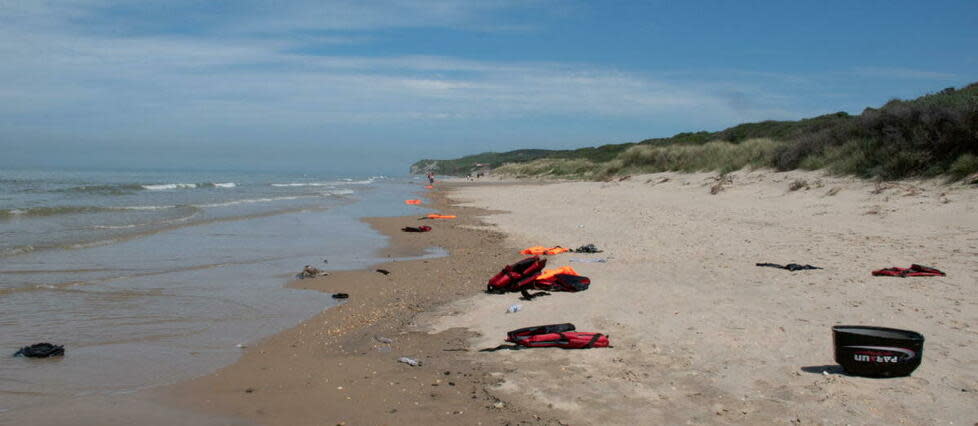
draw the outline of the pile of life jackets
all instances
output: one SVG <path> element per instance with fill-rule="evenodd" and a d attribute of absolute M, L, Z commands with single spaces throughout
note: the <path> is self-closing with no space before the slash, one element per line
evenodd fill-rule
<path fill-rule="evenodd" d="M 505 267 L 488 281 L 487 292 L 496 293 L 518 292 L 527 289 L 537 289 L 549 291 L 555 291 L 576 292 L 586 290 L 590 284 L 590 278 L 580 275 L 569 266 L 548 270 L 544 270 L 547 260 L 538 256 L 532 256 Z"/>
<path fill-rule="evenodd" d="M 569 323 L 522 328 L 508 332 L 506 341 L 525 347 L 557 347 L 567 349 L 579 349 L 609 347 L 610 343 L 608 336 L 601 333 L 587 332 L 577 332 L 574 325 Z"/>

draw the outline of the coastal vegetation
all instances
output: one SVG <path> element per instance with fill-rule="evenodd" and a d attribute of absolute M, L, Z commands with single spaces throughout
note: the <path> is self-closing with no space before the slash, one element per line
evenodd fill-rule
<path fill-rule="evenodd" d="M 595 179 L 603 179 L 618 175 L 667 171 L 715 171 L 723 173 L 746 168 L 771 168 L 782 171 L 799 169 L 812 170 L 823 169 L 835 174 L 884 179 L 945 176 L 954 181 L 978 173 L 978 82 L 959 89 L 949 88 L 911 100 L 895 99 L 878 108 L 866 108 L 859 116 L 841 112 L 794 121 L 768 121 L 742 124 L 715 132 L 688 132 L 669 137 L 571 150 L 520 150 L 501 153 L 484 153 L 451 160 L 422 160 L 412 165 L 412 173 L 432 172 L 448 175 L 467 175 L 475 171 L 489 171 L 503 175 Z"/>

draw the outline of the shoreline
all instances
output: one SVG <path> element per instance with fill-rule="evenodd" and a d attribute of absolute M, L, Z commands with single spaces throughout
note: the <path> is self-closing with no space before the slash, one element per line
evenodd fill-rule
<path fill-rule="evenodd" d="M 390 240 L 381 253 L 382 258 L 416 257 L 432 246 L 446 249 L 449 256 L 382 263 L 363 270 L 336 271 L 325 277 L 289 282 L 289 287 L 351 294 L 345 303 L 325 310 L 295 327 L 267 338 L 248 348 L 239 360 L 215 373 L 162 388 L 157 394 L 168 405 L 230 420 L 275 425 L 326 424 L 556 424 L 555 414 L 535 409 L 531 412 L 498 399 L 490 389 L 502 381 L 488 365 L 469 360 L 471 332 L 458 328 L 432 334 L 418 328 L 417 319 L 424 314 L 483 291 L 484 280 L 519 257 L 511 247 L 506 247 L 503 233 L 487 229 L 480 218 L 491 211 L 454 205 L 450 196 L 461 183 L 448 183 L 424 194 L 433 210 L 459 216 L 453 221 L 424 221 L 436 229 L 427 233 L 403 233 L 399 228 L 420 223 L 414 216 L 361 219 Z M 422 367 L 411 367 L 396 360 L 405 356 L 422 361 Z M 390 276 L 374 271 L 378 268 L 390 271 Z"/>
<path fill-rule="evenodd" d="M 453 182 L 424 194 L 433 210 L 459 216 L 453 221 L 418 221 L 415 216 L 361 219 L 390 240 L 379 256 L 392 260 L 363 270 L 338 271 L 327 277 L 290 282 L 290 287 L 351 294 L 348 301 L 249 347 L 237 362 L 212 374 L 140 394 L 127 421 L 106 422 L 106 411 L 88 408 L 92 421 L 77 424 L 155 424 L 232 425 L 255 424 L 671 424 L 922 423 L 978 417 L 973 356 L 966 348 L 978 343 L 971 325 L 977 320 L 978 294 L 968 283 L 978 279 L 978 215 L 978 189 L 909 181 L 884 185 L 811 173 L 733 172 L 717 193 L 715 174 L 662 173 L 613 182 Z M 833 363 L 829 328 L 842 322 L 919 330 L 928 338 L 923 364 L 911 377 L 880 380 L 845 375 Z M 570 265 L 593 280 L 590 290 L 576 294 L 560 293 L 530 302 L 483 292 L 486 279 L 519 258 L 518 248 L 537 244 L 571 246 L 596 243 L 604 254 L 551 256 L 547 267 Z M 478 352 L 501 343 L 506 329 L 571 321 L 581 330 L 610 334 L 613 348 L 579 351 L 545 350 Z M 892 278 L 870 276 L 871 269 L 911 262 L 940 267 L 948 277 Z M 826 269 L 798 273 L 755 267 L 757 261 L 813 263 Z M 447 257 L 404 260 L 431 247 L 445 248 Z M 430 233 L 402 233 L 400 227 L 423 223 L 436 228 Z M 420 368 L 396 362 L 402 355 L 423 361 Z M 517 315 L 503 313 L 512 302 L 525 305 Z M 808 180 L 810 188 L 790 189 L 797 180 Z M 563 205 L 540 215 L 540 205 Z"/>

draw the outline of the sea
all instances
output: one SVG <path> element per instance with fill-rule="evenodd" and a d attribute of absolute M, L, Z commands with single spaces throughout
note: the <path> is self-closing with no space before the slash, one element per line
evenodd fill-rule
<path fill-rule="evenodd" d="M 397 216 L 427 213 L 424 207 L 404 205 L 405 198 L 417 198 L 424 182 L 412 177 L 346 176 L 285 173 L 162 171 L 0 170 L 0 415 L 75 397 L 129 392 L 204 375 L 235 361 L 250 343 L 293 326 L 338 303 L 328 294 L 284 287 L 306 264 L 329 270 L 362 268 L 383 261 L 377 254 L 388 240 L 358 219 L 371 216 Z M 21 347 L 42 341 L 65 346 L 65 357 L 34 359 L 11 356 Z M 434 248 L 425 257 L 445 255 Z"/>

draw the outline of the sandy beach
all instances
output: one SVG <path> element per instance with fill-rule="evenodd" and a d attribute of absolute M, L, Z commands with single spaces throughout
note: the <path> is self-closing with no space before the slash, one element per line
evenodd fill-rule
<path fill-rule="evenodd" d="M 576 182 L 514 188 L 479 186 L 462 188 L 453 196 L 469 205 L 507 211 L 487 218 L 493 229 L 505 230 L 509 247 L 595 244 L 606 252 L 595 255 L 563 254 L 551 257 L 548 266 L 571 265 L 594 282 L 586 293 L 556 295 L 524 303 L 524 310 L 515 315 L 499 315 L 516 297 L 481 295 L 455 303 L 431 318 L 433 332 L 462 325 L 482 336 L 472 340 L 474 347 L 495 346 L 507 330 L 528 325 L 573 322 L 580 330 L 608 332 L 615 348 L 578 351 L 553 350 L 503 351 L 475 356 L 504 372 L 500 393 L 527 406 L 554 407 L 573 424 L 971 424 L 978 420 L 978 354 L 975 350 L 978 318 L 978 190 L 932 182 L 900 182 L 881 184 L 809 173 L 736 172 L 717 194 L 711 194 L 716 174 L 660 174 L 634 177 L 622 182 Z M 879 380 L 842 375 L 833 358 L 830 327 L 839 324 L 876 325 L 920 331 L 927 338 L 922 365 L 911 377 Z M 939 267 L 948 277 L 895 278 L 870 276 L 871 270 L 914 263 Z M 795 272 L 754 266 L 760 262 L 813 264 L 825 269 Z M 607 263 L 572 263 L 572 258 L 607 258 Z M 796 180 L 807 185 L 794 191 L 788 188 Z"/>
<path fill-rule="evenodd" d="M 971 424 L 978 419 L 978 359 L 974 350 L 978 317 L 978 213 L 978 190 L 932 182 L 900 182 L 881 184 L 814 173 L 734 172 L 715 195 L 713 174 L 655 174 L 611 182 L 453 182 L 430 193 L 429 205 L 460 218 L 452 221 L 418 221 L 416 217 L 365 219 L 391 241 L 383 255 L 393 258 L 421 255 L 428 247 L 444 247 L 451 255 L 432 259 L 395 261 L 360 271 L 339 271 L 322 278 L 294 281 L 290 286 L 351 294 L 347 302 L 249 348 L 237 363 L 208 376 L 104 403 L 50 410 L 51 419 L 73 418 L 75 424 L 167 424 L 177 417 L 188 424 L 680 424 Z M 909 378 L 871 379 L 845 375 L 833 361 L 831 325 L 858 324 L 913 329 L 927 336 L 922 366 Z M 485 295 L 485 281 L 505 264 L 521 259 L 518 249 L 533 245 L 576 246 L 595 243 L 604 253 L 550 255 L 548 267 L 569 265 L 593 280 L 590 290 L 521 301 L 518 294 Z M 501 344 L 507 330 L 528 326 L 572 321 L 579 330 L 609 333 L 613 347 L 587 350 L 536 349 L 481 352 Z M 948 277 L 895 278 L 870 276 L 870 270 L 913 263 L 939 267 Z M 759 262 L 812 264 L 825 269 L 795 272 L 754 266 Z M 427 234 L 400 233 L 400 227 L 422 223 L 436 228 Z M 417 368 L 397 361 L 402 356 L 421 361 Z M 514 302 L 524 306 L 520 313 L 505 313 Z M 808 185 L 791 191 L 789 185 L 802 181 Z M 116 411 L 107 420 L 106 406 Z"/>

